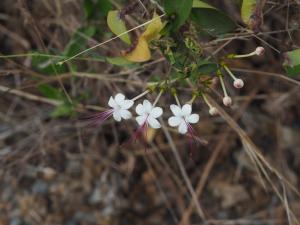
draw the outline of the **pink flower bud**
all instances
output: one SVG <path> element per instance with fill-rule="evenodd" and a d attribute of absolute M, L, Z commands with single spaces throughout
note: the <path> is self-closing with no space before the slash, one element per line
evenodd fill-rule
<path fill-rule="evenodd" d="M 231 106 L 232 102 L 232 100 L 229 96 L 225 96 L 223 99 L 223 104 L 228 107 Z"/>
<path fill-rule="evenodd" d="M 239 89 L 243 87 L 244 85 L 244 83 L 242 79 L 235 79 L 233 84 L 235 88 Z"/>
<path fill-rule="evenodd" d="M 218 111 L 216 107 L 211 107 L 209 110 L 209 114 L 213 116 L 218 115 Z"/>
<path fill-rule="evenodd" d="M 265 50 L 264 47 L 258 46 L 260 47 L 257 47 L 255 51 L 256 55 L 260 56 L 264 54 Z"/>

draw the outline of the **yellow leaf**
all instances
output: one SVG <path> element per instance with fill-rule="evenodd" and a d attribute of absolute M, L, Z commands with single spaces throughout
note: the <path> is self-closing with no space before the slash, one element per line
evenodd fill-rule
<path fill-rule="evenodd" d="M 148 44 L 146 40 L 143 36 L 140 36 L 138 40 L 137 44 L 136 44 L 134 49 L 128 53 L 126 53 L 124 54 L 124 58 L 130 61 L 135 62 L 143 62 L 148 61 L 151 57 L 151 53 Z"/>
<path fill-rule="evenodd" d="M 159 16 L 155 13 L 154 12 L 153 20 L 147 27 L 145 31 L 142 35 L 145 39 L 148 43 L 149 42 L 160 37 L 160 31 L 163 29 L 164 25 L 161 20 Z"/>
<path fill-rule="evenodd" d="M 112 32 L 116 35 L 120 35 L 120 34 L 124 33 L 126 34 L 121 35 L 120 38 L 123 41 L 128 44 L 131 44 L 131 41 L 129 36 L 128 33 L 125 33 L 127 30 L 126 25 L 125 27 L 125 22 L 120 18 L 120 14 L 118 10 L 113 10 L 108 12 L 107 21 L 108 26 Z"/>

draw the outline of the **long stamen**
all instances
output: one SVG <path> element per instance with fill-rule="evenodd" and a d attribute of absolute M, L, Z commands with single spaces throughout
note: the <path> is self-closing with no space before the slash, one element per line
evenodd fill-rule
<path fill-rule="evenodd" d="M 141 142 L 145 145 L 145 149 L 147 149 L 146 143 L 145 142 L 143 138 L 143 135 L 148 128 L 147 118 L 148 118 L 147 116 L 143 124 L 136 130 L 128 141 L 124 144 L 121 145 L 123 146 L 127 146 L 134 141 L 138 140 L 139 138 Z M 146 134 L 147 136 L 147 133 Z"/>
<path fill-rule="evenodd" d="M 87 126 L 96 126 L 100 124 L 110 117 L 113 114 L 114 110 L 109 110 L 96 114 L 92 115 L 86 118 L 87 124 Z"/>
<path fill-rule="evenodd" d="M 195 151 L 195 147 L 197 143 L 196 136 L 195 138 L 196 134 L 194 133 L 196 133 L 194 129 L 189 123 L 185 121 L 188 128 L 189 144 L 190 147 L 189 154 L 192 159 L 192 155 L 193 156 Z"/>

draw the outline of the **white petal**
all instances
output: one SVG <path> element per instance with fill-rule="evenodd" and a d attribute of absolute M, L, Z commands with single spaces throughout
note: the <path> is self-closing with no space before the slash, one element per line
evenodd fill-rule
<path fill-rule="evenodd" d="M 185 104 L 184 106 L 183 104 L 182 111 L 184 116 L 187 116 L 191 114 L 192 108 L 190 104 Z"/>
<path fill-rule="evenodd" d="M 121 120 L 121 116 L 119 112 L 120 111 L 114 111 L 113 113 L 113 117 L 116 121 L 120 122 Z"/>
<path fill-rule="evenodd" d="M 138 104 L 136 107 L 136 109 L 135 109 L 137 114 L 139 115 L 143 115 L 145 113 L 144 108 L 142 104 Z"/>
<path fill-rule="evenodd" d="M 150 113 L 150 116 L 155 117 L 153 118 L 157 118 L 160 117 L 163 113 L 163 111 L 161 107 L 156 107 L 152 109 Z"/>
<path fill-rule="evenodd" d="M 121 109 L 125 109 L 126 110 L 132 107 L 134 103 L 134 101 L 130 100 L 124 100 L 122 104 L 121 105 Z"/>
<path fill-rule="evenodd" d="M 190 123 L 197 123 L 199 120 L 199 115 L 197 114 L 192 114 L 189 116 L 187 116 L 187 122 Z"/>
<path fill-rule="evenodd" d="M 177 105 L 173 104 L 169 106 L 171 107 L 170 108 L 172 112 L 175 116 L 182 116 L 182 111 L 180 107 Z"/>
<path fill-rule="evenodd" d="M 114 108 L 118 105 L 117 104 L 114 99 L 113 97 L 110 97 L 108 104 L 110 107 Z"/>
<path fill-rule="evenodd" d="M 127 111 L 129 110 L 122 109 L 120 111 L 119 109 L 120 116 L 124 119 L 130 119 L 132 116 L 131 112 Z"/>
<path fill-rule="evenodd" d="M 150 113 L 152 109 L 152 105 L 148 100 L 144 100 L 143 103 L 144 111 L 148 113 Z"/>
<path fill-rule="evenodd" d="M 141 126 L 145 121 L 147 117 L 146 115 L 140 115 L 142 116 L 137 116 L 136 119 L 137 123 Z"/>
<path fill-rule="evenodd" d="M 187 133 L 187 129 L 188 131 L 186 122 L 182 121 L 179 126 L 178 129 L 179 133 L 183 134 Z"/>
<path fill-rule="evenodd" d="M 161 126 L 158 120 L 150 116 L 148 118 L 148 122 L 150 126 L 154 129 L 157 129 L 161 127 Z"/>
<path fill-rule="evenodd" d="M 182 121 L 182 118 L 180 117 L 173 116 L 168 119 L 168 124 L 173 127 L 179 126 Z"/>
<path fill-rule="evenodd" d="M 122 105 L 124 100 L 125 100 L 125 96 L 123 94 L 119 93 L 115 96 L 115 100 L 118 105 Z"/>

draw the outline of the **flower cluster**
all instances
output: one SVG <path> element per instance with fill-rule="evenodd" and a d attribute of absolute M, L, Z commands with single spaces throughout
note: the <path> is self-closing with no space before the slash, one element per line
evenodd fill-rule
<path fill-rule="evenodd" d="M 120 122 L 122 119 L 127 120 L 132 118 L 132 114 L 129 110 L 134 104 L 133 100 L 126 99 L 125 95 L 119 93 L 113 97 L 111 96 L 108 102 L 108 104 L 111 108 L 101 113 L 97 114 L 94 118 L 97 125 L 112 116 L 116 122 Z M 191 124 L 197 123 L 199 120 L 199 114 L 192 114 L 192 107 L 189 103 L 182 106 L 171 104 L 170 109 L 173 114 L 173 116 L 169 118 L 168 123 L 171 127 L 178 127 L 179 133 L 184 134 L 188 132 L 191 127 L 190 123 Z M 143 100 L 142 105 L 141 103 L 136 106 L 135 111 L 137 115 L 135 119 L 140 127 L 147 127 L 149 126 L 154 129 L 158 129 L 162 127 L 158 119 L 163 113 L 163 109 L 152 104 L 147 100 Z"/>
<path fill-rule="evenodd" d="M 201 96 L 209 108 L 209 114 L 213 116 L 218 114 L 218 110 L 208 100 L 205 93 L 201 91 L 195 92 L 192 99 L 188 103 L 181 106 L 176 94 L 176 90 L 172 91 L 177 103 L 170 105 L 170 110 L 173 115 L 167 119 L 170 127 L 177 128 L 180 134 L 187 134 L 190 138 L 190 140 L 195 140 L 195 131 L 191 125 L 199 122 L 199 115 L 195 113 L 192 113 L 192 104 L 197 96 Z M 124 94 L 119 93 L 114 96 L 111 96 L 108 102 L 109 109 L 103 112 L 97 114 L 89 118 L 91 124 L 98 125 L 107 119 L 113 117 L 115 121 L 119 122 L 123 120 L 131 119 L 133 116 L 129 109 L 134 106 L 135 101 L 141 98 L 150 91 L 145 91 L 145 92 L 132 99 L 127 99 Z M 142 103 L 137 104 L 135 108 L 136 115 L 135 119 L 139 127 L 131 138 L 135 139 L 140 136 L 141 136 L 147 132 L 148 127 L 155 129 L 161 128 L 160 118 L 163 114 L 163 108 L 156 106 L 156 105 L 163 91 L 162 90 L 157 97 L 153 104 L 149 101 L 145 99 Z M 219 78 L 224 95 L 223 100 L 223 104 L 226 106 L 231 106 L 232 100 L 227 91 L 223 78 L 224 76 L 221 71 L 225 71 L 233 80 L 233 86 L 238 89 L 242 88 L 244 85 L 244 81 L 234 75 L 226 64 L 222 61 L 217 72 L 217 77 Z M 264 47 L 257 47 L 254 51 L 248 54 L 240 55 L 230 55 L 226 58 L 234 59 L 232 58 L 243 58 L 255 55 L 261 56 L 264 52 Z"/>
<path fill-rule="evenodd" d="M 238 89 L 243 88 L 244 86 L 244 81 L 241 79 L 236 77 L 225 63 L 221 63 L 222 67 L 226 72 L 233 80 L 233 86 Z M 223 80 L 223 76 L 220 70 L 218 72 L 218 76 L 220 80 L 221 85 L 224 95 L 223 100 L 223 104 L 228 107 L 232 105 L 232 100 L 230 96 L 228 94 Z M 264 54 L 265 50 L 263 47 L 259 46 L 254 50 L 254 51 L 248 54 L 238 55 L 229 55 L 228 59 L 229 58 L 245 58 L 257 55 L 257 56 L 261 56 Z M 209 109 L 211 110 L 213 114 L 213 110 Z"/>

